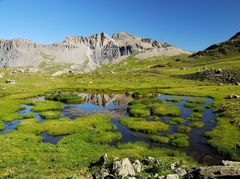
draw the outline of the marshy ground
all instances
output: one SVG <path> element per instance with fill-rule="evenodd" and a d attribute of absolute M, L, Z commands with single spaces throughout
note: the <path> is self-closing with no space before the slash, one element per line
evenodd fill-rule
<path fill-rule="evenodd" d="M 208 68 L 212 68 L 225 70 L 240 69 L 240 61 L 238 55 L 218 60 L 194 60 L 181 56 L 176 57 L 166 57 L 141 60 L 130 58 L 118 64 L 106 65 L 95 72 L 81 75 L 64 75 L 60 77 L 52 77 L 46 73 L 24 73 L 10 74 L 11 69 L 0 69 L 4 74 L 4 78 L 0 79 L 0 118 L 1 122 L 0 149 L 1 166 L 0 175 L 6 177 L 24 178 L 29 177 L 74 177 L 85 171 L 91 162 L 97 161 L 105 152 L 111 156 L 128 157 L 143 157 L 152 156 L 165 161 L 181 161 L 183 166 L 190 166 L 203 165 L 214 158 L 218 161 L 224 158 L 230 158 L 234 160 L 240 160 L 240 152 L 237 146 L 240 142 L 239 115 L 240 99 L 227 99 L 230 94 L 239 94 L 240 90 L 238 86 L 230 84 L 222 84 L 205 81 L 200 81 L 182 78 L 182 75 L 191 74 Z M 17 84 L 4 84 L 5 79 L 15 79 Z M 104 99 L 96 96 L 106 95 Z M 157 65 L 162 67 L 156 68 L 150 68 Z"/>

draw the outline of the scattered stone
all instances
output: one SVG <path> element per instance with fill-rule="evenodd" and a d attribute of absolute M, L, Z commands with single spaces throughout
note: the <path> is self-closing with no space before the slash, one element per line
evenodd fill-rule
<path fill-rule="evenodd" d="M 199 174 L 199 178 L 225 178 L 223 177 L 227 178 L 230 177 L 228 178 L 239 176 L 240 178 L 240 166 L 211 166 L 209 167 L 202 167 L 200 170 Z"/>
<path fill-rule="evenodd" d="M 240 86 L 240 82 L 236 82 L 236 85 L 239 86 Z"/>
<path fill-rule="evenodd" d="M 224 70 L 224 71 L 220 69 L 217 70 L 213 69 L 209 69 L 211 70 L 206 70 L 199 72 L 198 72 L 191 74 L 182 75 L 180 76 L 186 79 L 196 80 L 203 81 L 208 81 L 213 82 L 219 84 L 228 84 L 239 85 L 238 79 L 239 73 L 239 72 L 232 70 Z"/>
<path fill-rule="evenodd" d="M 3 78 L 4 77 L 1 73 L 0 76 L 0 78 Z"/>
<path fill-rule="evenodd" d="M 188 68 L 183 67 L 179 68 L 182 70 L 186 70 Z"/>
<path fill-rule="evenodd" d="M 170 164 L 171 170 L 175 170 L 180 167 L 180 163 L 178 162 L 174 162 L 176 163 L 172 163 L 171 166 Z"/>
<path fill-rule="evenodd" d="M 133 164 L 133 166 L 136 172 L 141 172 L 143 168 L 141 162 L 139 160 L 135 160 Z"/>
<path fill-rule="evenodd" d="M 11 71 L 10 74 L 16 74 L 18 72 L 15 70 L 13 71 Z"/>
<path fill-rule="evenodd" d="M 228 98 L 231 99 L 240 99 L 240 95 L 234 94 L 230 94 Z"/>
<path fill-rule="evenodd" d="M 114 170 L 116 174 L 124 177 L 133 176 L 137 175 L 136 174 L 133 166 L 129 160 L 128 158 L 125 158 L 120 161 L 115 161 L 113 164 L 113 172 Z"/>
<path fill-rule="evenodd" d="M 181 168 L 177 168 L 175 171 L 178 175 L 182 177 L 186 175 L 187 174 L 186 170 L 185 170 Z"/>
<path fill-rule="evenodd" d="M 149 156 L 148 156 L 146 160 L 146 161 L 148 164 L 152 164 L 156 161 L 155 160 L 153 157 Z"/>
<path fill-rule="evenodd" d="M 222 70 L 220 69 L 216 70 L 215 71 L 216 74 L 221 74 L 222 72 Z"/>
<path fill-rule="evenodd" d="M 182 61 L 180 60 L 182 59 L 178 58 L 174 61 L 177 62 Z"/>
<path fill-rule="evenodd" d="M 12 84 L 16 84 L 16 81 L 11 79 L 7 79 L 5 82 L 5 83 Z"/>
<path fill-rule="evenodd" d="M 166 178 L 167 179 L 179 179 L 179 176 L 176 174 L 168 174 Z"/>
<path fill-rule="evenodd" d="M 21 73 L 22 73 L 26 72 L 22 69 L 19 69 L 20 74 Z"/>

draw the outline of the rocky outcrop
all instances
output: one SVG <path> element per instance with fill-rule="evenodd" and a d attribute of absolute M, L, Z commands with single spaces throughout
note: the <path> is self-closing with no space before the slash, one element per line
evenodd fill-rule
<path fill-rule="evenodd" d="M 206 50 L 200 51 L 191 55 L 191 57 L 195 57 L 208 56 L 216 58 L 218 58 L 225 55 L 231 55 L 240 53 L 240 32 L 238 32 L 232 37 L 228 40 L 224 42 L 217 44 L 212 45 L 205 49 Z"/>
<path fill-rule="evenodd" d="M 152 157 L 148 157 L 141 160 L 136 159 L 132 159 L 126 158 L 120 159 L 117 157 L 108 157 L 106 153 L 105 155 L 100 158 L 97 162 L 92 164 L 89 169 L 89 172 L 93 174 L 93 178 L 145 178 L 168 179 L 177 179 L 181 178 L 186 179 L 203 179 L 234 178 L 240 178 L 240 162 L 230 161 L 222 161 L 222 165 L 211 166 L 187 168 L 182 168 L 180 162 L 171 163 L 162 161 L 158 159 Z M 161 174 L 165 173 L 165 175 Z"/>
<path fill-rule="evenodd" d="M 64 41 L 57 43 L 49 45 L 43 45 L 35 43 L 29 40 L 22 39 L 4 40 L 0 40 L 0 68 L 13 67 L 26 66 L 30 66 L 37 67 L 43 63 L 57 63 L 78 64 L 78 71 L 90 71 L 96 69 L 97 67 L 110 62 L 123 59 L 130 55 L 139 54 L 138 58 L 139 57 L 143 57 L 145 54 L 154 52 L 154 55 L 173 55 L 186 52 L 177 48 L 166 43 L 163 43 L 149 39 L 137 37 L 126 33 L 117 33 L 110 37 L 105 33 L 101 33 L 86 37 L 82 36 L 70 36 L 66 37 Z M 167 54 L 162 52 L 164 51 L 172 52 Z M 156 54 L 155 51 L 159 51 Z"/>
<path fill-rule="evenodd" d="M 183 75 L 184 78 L 189 79 L 197 80 L 202 81 L 208 81 L 221 84 L 228 84 L 239 85 L 240 77 L 240 72 L 237 70 L 230 70 L 212 69 L 208 69 L 210 70 L 205 70 L 201 71 L 191 74 Z"/>
<path fill-rule="evenodd" d="M 100 160 L 90 166 L 89 171 L 93 174 L 93 178 L 133 178 L 131 179 L 138 178 L 156 178 L 161 179 L 165 178 L 170 179 L 180 179 L 178 178 L 183 177 L 187 174 L 186 172 L 181 166 L 179 162 L 173 163 L 164 162 L 158 159 L 156 159 L 152 157 L 148 157 L 141 160 L 135 159 L 137 160 L 126 158 L 120 159 L 117 157 L 108 157 L 106 154 L 100 158 Z M 167 171 L 168 173 L 173 172 L 164 176 L 161 174 Z"/>

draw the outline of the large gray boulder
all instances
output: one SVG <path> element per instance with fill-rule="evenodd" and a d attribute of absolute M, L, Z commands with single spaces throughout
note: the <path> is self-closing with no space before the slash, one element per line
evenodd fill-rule
<path fill-rule="evenodd" d="M 120 161 L 115 161 L 113 164 L 113 170 L 115 173 L 115 174 L 125 177 L 134 177 L 136 174 L 134 168 L 132 164 L 128 158 L 125 158 Z"/>

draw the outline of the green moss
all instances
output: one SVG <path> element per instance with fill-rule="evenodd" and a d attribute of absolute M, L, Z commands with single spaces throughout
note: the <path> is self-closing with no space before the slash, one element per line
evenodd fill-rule
<path fill-rule="evenodd" d="M 169 126 L 167 124 L 157 121 L 145 121 L 144 119 L 140 118 L 134 118 L 129 117 L 121 119 L 121 122 L 122 124 L 127 126 L 132 130 L 149 134 L 160 132 L 165 132 L 167 131 Z"/>
<path fill-rule="evenodd" d="M 25 119 L 34 118 L 35 114 L 34 113 L 31 113 L 23 115 L 24 120 Z"/>
<path fill-rule="evenodd" d="M 204 112 L 205 110 L 205 108 L 203 107 L 194 107 L 193 110 L 195 112 Z"/>
<path fill-rule="evenodd" d="M 178 128 L 178 132 L 183 133 L 187 133 L 191 132 L 191 127 L 187 126 L 179 126 Z"/>
<path fill-rule="evenodd" d="M 62 104 L 60 102 L 48 101 L 37 101 L 35 105 L 32 109 L 33 113 L 34 112 L 50 111 L 61 110 L 62 108 Z"/>
<path fill-rule="evenodd" d="M 201 119 L 202 119 L 203 115 L 201 113 L 195 112 L 191 114 L 187 119 L 191 121 L 197 121 Z"/>
<path fill-rule="evenodd" d="M 199 121 L 194 121 L 190 123 L 189 126 L 195 128 L 200 128 L 204 127 L 204 123 Z"/>
<path fill-rule="evenodd" d="M 159 136 L 153 135 L 155 136 L 151 136 L 152 141 L 163 144 L 166 144 L 170 142 L 168 141 L 170 141 L 168 137 L 163 136 Z"/>
<path fill-rule="evenodd" d="M 181 138 L 189 139 L 189 136 L 183 133 L 172 133 L 174 134 L 169 134 L 168 138 L 169 137 L 172 141 L 172 139 Z"/>
<path fill-rule="evenodd" d="M 183 98 L 167 98 L 166 101 L 171 102 L 179 102 L 183 101 Z"/>
<path fill-rule="evenodd" d="M 128 112 L 130 116 L 139 117 L 145 117 L 150 115 L 150 111 L 147 105 L 139 103 L 131 105 L 128 107 Z"/>
<path fill-rule="evenodd" d="M 174 116 L 174 117 L 182 115 L 181 114 L 181 110 L 177 107 L 172 105 L 164 104 L 154 103 L 156 104 L 152 104 L 151 106 L 151 110 L 153 114 L 161 116 Z"/>
<path fill-rule="evenodd" d="M 197 108 L 198 106 L 199 105 L 195 103 L 191 103 L 187 102 L 184 104 L 184 107 L 189 108 Z"/>
<path fill-rule="evenodd" d="M 65 103 L 81 103 L 83 100 L 83 98 L 77 94 L 76 93 L 64 92 L 57 92 L 55 93 L 51 93 L 46 96 L 46 99 L 49 100 L 59 101 Z"/>
<path fill-rule="evenodd" d="M 236 146 L 239 142 L 240 136 L 240 132 L 239 127 L 231 124 L 227 118 L 218 117 L 217 120 L 217 126 L 213 129 L 210 131 L 206 132 L 206 136 L 210 138 L 210 139 L 208 142 L 210 145 L 217 149 L 219 153 L 223 154 L 227 155 L 226 154 L 230 155 L 232 159 L 239 160 L 240 160 L 240 153 L 236 148 Z"/>
<path fill-rule="evenodd" d="M 3 122 L 0 122 L 0 132 L 2 129 L 3 131 L 5 127 Z"/>
<path fill-rule="evenodd" d="M 60 112 L 58 111 L 43 111 L 45 112 L 41 112 L 39 113 L 42 118 L 47 119 L 56 119 L 60 118 Z"/>
<path fill-rule="evenodd" d="M 170 119 L 177 124 L 184 124 L 182 123 L 186 122 L 186 120 L 182 118 L 177 117 Z"/>
<path fill-rule="evenodd" d="M 190 99 L 186 101 L 189 103 L 201 104 L 205 104 L 206 102 L 206 100 L 202 99 Z"/>
<path fill-rule="evenodd" d="M 185 138 L 178 138 L 171 140 L 172 145 L 176 147 L 183 148 L 185 148 L 189 146 L 189 143 L 187 139 Z"/>

